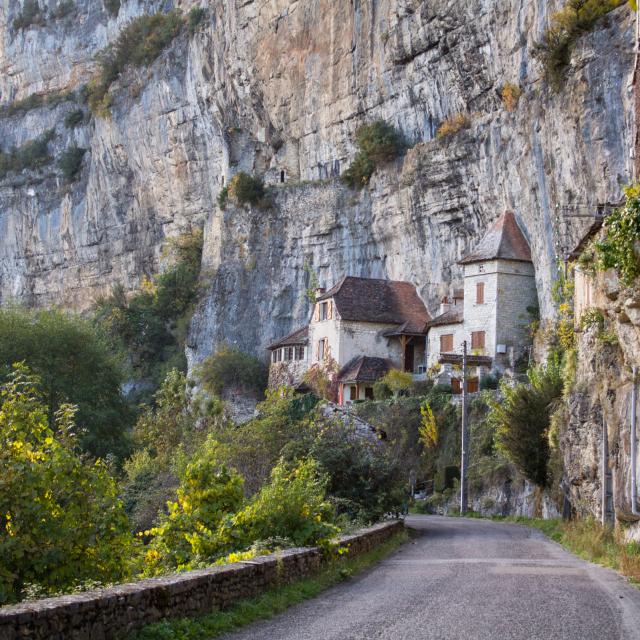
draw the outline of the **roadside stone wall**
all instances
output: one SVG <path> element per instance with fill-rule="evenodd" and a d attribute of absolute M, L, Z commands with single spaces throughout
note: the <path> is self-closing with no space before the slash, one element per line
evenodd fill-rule
<path fill-rule="evenodd" d="M 0 609 L 0 640 L 117 640 L 125 638 L 131 631 L 164 618 L 196 616 L 228 607 L 238 600 L 255 596 L 276 585 L 291 582 L 313 573 L 321 567 L 322 556 L 319 548 L 292 549 L 247 561 L 132 583 L 94 591 L 25 603 Z M 341 537 L 340 544 L 349 548 L 349 557 L 367 552 L 402 530 L 404 526 L 401 521 L 391 521 L 363 530 L 353 535 Z"/>

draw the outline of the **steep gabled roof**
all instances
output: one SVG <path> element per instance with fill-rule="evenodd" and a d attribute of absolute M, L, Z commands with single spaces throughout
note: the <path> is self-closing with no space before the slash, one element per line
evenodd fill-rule
<path fill-rule="evenodd" d="M 529 244 L 517 223 L 513 212 L 507 211 L 492 225 L 475 248 L 460 260 L 458 264 L 467 264 L 484 261 L 498 259 L 526 262 L 531 262 L 531 253 Z"/>
<path fill-rule="evenodd" d="M 267 350 L 274 350 L 282 347 L 289 346 L 304 345 L 308 344 L 308 325 L 298 329 L 279 340 L 271 344 L 267 348 Z"/>
<path fill-rule="evenodd" d="M 373 382 L 383 377 L 392 367 L 392 363 L 387 359 L 375 357 L 360 356 L 352 359 L 342 368 L 338 374 L 338 381 L 343 383 L 364 382 Z"/>
<path fill-rule="evenodd" d="M 426 323 L 426 328 L 462 323 L 464 321 L 463 310 L 461 309 L 452 309 L 437 316 L 430 321 Z"/>
<path fill-rule="evenodd" d="M 430 318 L 426 308 L 419 296 L 414 285 L 408 282 L 345 276 L 330 290 L 318 297 L 318 301 L 333 298 L 335 306 L 343 320 L 406 325 L 407 332 L 421 333 L 425 324 Z"/>

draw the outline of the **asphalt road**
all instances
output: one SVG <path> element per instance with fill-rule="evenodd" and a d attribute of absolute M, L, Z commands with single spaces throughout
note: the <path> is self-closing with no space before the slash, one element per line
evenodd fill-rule
<path fill-rule="evenodd" d="M 323 593 L 319 597 L 293 607 L 274 619 L 249 626 L 237 633 L 225 636 L 226 640 L 526 640 L 595 640 L 640 639 L 640 590 L 630 585 L 615 572 L 585 562 L 568 553 L 536 531 L 519 526 L 472 519 L 415 516 L 407 519 L 407 524 L 418 532 L 412 541 L 368 571 Z"/>

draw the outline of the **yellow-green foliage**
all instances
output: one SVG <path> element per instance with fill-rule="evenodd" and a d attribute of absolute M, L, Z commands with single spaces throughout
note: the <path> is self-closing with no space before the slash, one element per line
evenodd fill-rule
<path fill-rule="evenodd" d="M 183 29 L 185 21 L 180 10 L 173 10 L 166 14 L 143 15 L 131 21 L 121 32 L 115 42 L 99 54 L 100 73 L 88 83 L 88 104 L 93 113 L 103 117 L 108 115 L 111 102 L 109 91 L 112 84 L 117 80 L 128 65 L 139 67 L 149 66 L 164 50 Z"/>
<path fill-rule="evenodd" d="M 466 129 L 470 128 L 471 124 L 471 120 L 467 114 L 459 113 L 444 120 L 439 127 L 436 133 L 436 137 L 439 139 L 450 137 L 455 135 Z"/>
<path fill-rule="evenodd" d="M 420 410 L 422 418 L 419 430 L 420 439 L 425 449 L 432 449 L 436 447 L 438 443 L 438 429 L 436 419 L 432 409 L 428 401 L 424 401 L 420 406 Z"/>
<path fill-rule="evenodd" d="M 568 267 L 565 273 L 564 266 L 560 266 L 558 270 L 558 275 L 552 286 L 552 297 L 556 306 L 557 314 L 554 330 L 556 340 L 561 349 L 565 351 L 572 350 L 575 346 L 574 307 L 573 299 L 575 284 L 574 278 L 570 275 L 574 269 Z"/>
<path fill-rule="evenodd" d="M 241 204 L 259 205 L 263 199 L 265 194 L 264 183 L 260 178 L 253 176 L 241 171 L 234 176 L 230 181 L 228 186 L 227 195 L 233 199 L 236 203 Z"/>
<path fill-rule="evenodd" d="M 410 389 L 413 382 L 413 377 L 411 373 L 403 371 L 399 369 L 391 369 L 380 381 L 389 388 L 396 398 L 403 391 Z"/>
<path fill-rule="evenodd" d="M 546 78 L 549 83 L 554 89 L 559 90 L 562 86 L 566 70 L 570 62 L 571 54 L 576 41 L 584 34 L 592 30 L 597 21 L 612 10 L 624 4 L 627 0 L 568 0 L 563 8 L 551 16 L 550 24 L 543 34 L 541 41 L 536 44 L 537 54 L 543 64 Z"/>
<path fill-rule="evenodd" d="M 117 485 L 102 462 L 93 463 L 82 458 L 75 450 L 74 408 L 65 404 L 58 410 L 53 428 L 49 425 L 48 411 L 37 390 L 37 380 L 20 364 L 0 390 L 0 530 L 0 604 L 20 599 L 27 588 L 43 595 L 69 590 L 88 580 L 107 582 L 119 580 L 129 576 L 128 564 L 132 551 L 133 539 L 129 532 L 129 522 L 118 496 Z"/>
<path fill-rule="evenodd" d="M 502 101 L 507 111 L 512 112 L 517 108 L 517 105 L 522 94 L 522 90 L 520 86 L 510 82 L 506 82 L 501 89 L 501 95 Z"/>

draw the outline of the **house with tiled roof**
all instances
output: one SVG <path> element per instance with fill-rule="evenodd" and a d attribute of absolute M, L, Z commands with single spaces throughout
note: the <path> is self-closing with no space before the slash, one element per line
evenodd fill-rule
<path fill-rule="evenodd" d="M 528 310 L 538 306 L 534 269 L 529 244 L 513 213 L 508 210 L 492 225 L 477 245 L 458 262 L 463 268 L 464 291 L 443 300 L 439 315 L 428 322 L 427 359 L 429 367 L 438 367 L 441 355 L 445 353 L 461 353 L 463 341 L 467 341 L 468 353 L 490 357 L 488 368 L 502 373 L 514 366 L 516 362 L 526 354 L 529 345 L 528 326 L 531 320 Z"/>
<path fill-rule="evenodd" d="M 311 311 L 311 320 L 307 326 L 270 345 L 270 385 L 287 384 L 298 387 L 302 384 L 304 373 L 309 367 L 332 364 L 338 371 L 340 403 L 373 397 L 373 384 L 392 367 L 415 373 L 425 369 L 425 348 L 426 326 L 430 316 L 414 285 L 408 282 L 346 276 L 328 290 L 318 290 Z"/>

